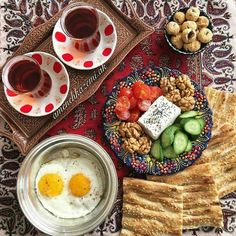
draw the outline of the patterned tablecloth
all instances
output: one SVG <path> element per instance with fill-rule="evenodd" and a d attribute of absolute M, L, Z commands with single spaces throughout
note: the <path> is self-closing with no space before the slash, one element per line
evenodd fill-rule
<path fill-rule="evenodd" d="M 147 66 L 156 65 L 179 69 L 181 72 L 189 74 L 191 78 L 197 81 L 203 86 L 212 86 L 218 89 L 232 92 L 236 91 L 235 62 L 235 47 L 236 1 L 232 0 L 154 0 L 131 0 L 141 19 L 156 28 L 156 32 L 136 47 L 114 71 L 91 98 L 79 106 L 68 116 L 48 133 L 48 136 L 63 133 L 75 133 L 87 136 L 102 144 L 112 157 L 116 165 L 119 177 L 135 174 L 119 162 L 114 156 L 103 137 L 101 111 L 107 95 L 117 79 L 124 77 L 134 70 Z M 27 34 L 32 28 L 46 21 L 68 2 L 67 0 L 0 0 L 0 66 L 5 62 L 6 58 L 14 52 Z M 169 48 L 164 39 L 162 30 L 165 17 L 182 6 L 196 5 L 207 11 L 212 18 L 214 25 L 214 39 L 210 47 L 201 54 L 193 57 L 178 55 Z M 0 235 L 42 235 L 26 220 L 19 207 L 16 196 L 16 178 L 21 163 L 24 158 L 13 143 L 4 137 L 0 137 Z M 228 236 L 236 235 L 236 193 L 232 193 L 221 200 L 224 217 L 224 229 L 208 227 L 184 232 L 184 235 L 207 236 L 223 235 Z M 103 224 L 90 235 L 119 235 L 121 224 L 121 213 L 122 197 L 120 192 L 113 211 Z M 129 14 L 129 8 L 124 0 L 112 0 L 124 13 Z"/>

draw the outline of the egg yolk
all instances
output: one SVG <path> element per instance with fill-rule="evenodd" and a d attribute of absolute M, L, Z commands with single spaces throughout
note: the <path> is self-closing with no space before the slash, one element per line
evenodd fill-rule
<path fill-rule="evenodd" d="M 79 173 L 75 175 L 70 179 L 69 186 L 72 194 L 77 197 L 82 197 L 84 196 L 90 191 L 91 185 L 90 179 L 81 173 Z"/>
<path fill-rule="evenodd" d="M 63 181 L 61 177 L 57 174 L 52 173 L 48 174 L 47 174 L 41 177 L 39 181 L 38 186 L 40 193 L 44 196 L 50 197 L 54 197 L 60 195 L 63 189 Z"/>

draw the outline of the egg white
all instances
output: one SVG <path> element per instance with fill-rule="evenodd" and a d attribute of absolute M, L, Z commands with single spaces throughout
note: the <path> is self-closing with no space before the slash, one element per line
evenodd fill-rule
<path fill-rule="evenodd" d="M 101 169 L 100 165 L 94 160 L 90 159 L 86 156 L 81 156 L 79 157 L 64 157 L 58 158 L 47 163 L 41 166 L 36 177 L 35 186 L 36 195 L 44 208 L 56 216 L 62 218 L 78 218 L 86 215 L 93 211 L 100 201 L 102 197 L 104 190 L 104 178 Z M 41 177 L 50 173 L 54 173 L 58 174 L 62 178 L 64 186 L 63 190 L 61 194 L 55 197 L 42 196 L 38 188 L 38 184 Z M 72 176 L 79 173 L 81 173 L 90 179 L 91 184 L 91 188 L 89 192 L 83 197 L 79 197 L 73 196 L 70 190 L 69 186 L 69 182 Z"/>

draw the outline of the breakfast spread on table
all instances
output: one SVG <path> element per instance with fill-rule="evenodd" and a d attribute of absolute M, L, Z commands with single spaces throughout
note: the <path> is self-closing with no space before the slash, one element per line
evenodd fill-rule
<path fill-rule="evenodd" d="M 174 69 L 153 65 L 133 72 L 122 79 L 118 79 L 104 105 L 103 116 L 104 135 L 115 155 L 136 172 L 145 175 L 137 178 L 125 177 L 123 181 L 122 226 L 120 236 L 137 236 L 182 235 L 183 230 L 206 226 L 223 227 L 223 217 L 220 198 L 236 190 L 236 94 L 221 91 L 208 87 L 204 89 L 188 75 Z M 118 192 L 118 180 L 115 168 L 108 154 L 100 145 L 85 137 L 69 135 L 48 138 L 36 146 L 26 157 L 18 177 L 17 192 L 20 205 L 27 218 L 39 229 L 51 235 L 65 233 L 69 235 L 80 235 L 88 233 L 104 221 L 105 217 L 110 213 Z M 63 63 L 75 69 L 90 70 L 104 64 L 114 53 L 117 41 L 117 35 L 115 25 L 107 14 L 85 3 L 72 3 L 64 10 L 53 31 L 53 47 L 60 60 L 44 52 L 30 53 L 10 59 L 5 66 L 2 75 L 8 102 L 19 112 L 25 115 L 34 117 L 47 115 L 58 109 L 64 102 L 69 92 L 70 78 Z M 211 42 L 213 35 L 211 19 L 196 6 L 177 10 L 168 20 L 165 26 L 166 40 L 178 51 L 193 54 L 202 50 Z M 13 74 L 17 74 L 17 81 L 15 81 Z M 38 81 L 33 81 L 34 76 Z"/>

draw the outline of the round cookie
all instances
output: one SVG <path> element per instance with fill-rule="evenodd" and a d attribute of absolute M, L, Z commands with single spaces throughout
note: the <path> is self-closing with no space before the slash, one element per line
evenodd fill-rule
<path fill-rule="evenodd" d="M 181 26 L 181 31 L 185 31 L 183 30 L 188 29 L 197 30 L 197 26 L 196 22 L 192 21 L 185 21 Z"/>
<path fill-rule="evenodd" d="M 172 21 L 171 21 L 167 24 L 166 29 L 168 34 L 173 35 L 177 35 L 180 31 L 180 27 L 176 22 Z"/>
<path fill-rule="evenodd" d="M 181 25 L 185 20 L 185 14 L 182 12 L 176 12 L 174 15 L 173 20 L 174 18 L 174 21 Z"/>
<path fill-rule="evenodd" d="M 208 27 L 209 23 L 209 19 L 207 17 L 203 16 L 199 16 L 198 21 L 197 19 L 196 23 L 199 29 L 200 29 Z"/>
<path fill-rule="evenodd" d="M 197 40 L 196 40 L 192 42 L 187 44 L 183 44 L 185 45 L 183 46 L 185 50 L 190 52 L 194 52 L 198 51 L 201 47 L 201 43 Z"/>
<path fill-rule="evenodd" d="M 212 40 L 213 36 L 213 34 L 211 30 L 207 28 L 202 28 L 198 34 L 197 37 L 198 40 L 203 43 L 208 43 Z"/>
<path fill-rule="evenodd" d="M 197 21 L 198 17 L 199 19 L 200 14 L 200 10 L 196 7 L 190 7 L 187 11 L 185 16 L 187 20 L 192 21 Z"/>
<path fill-rule="evenodd" d="M 195 30 L 190 29 L 186 29 L 181 33 L 181 37 L 184 43 L 190 43 L 196 40 L 197 35 L 196 34 Z"/>
<path fill-rule="evenodd" d="M 171 42 L 174 46 L 175 47 L 178 49 L 181 49 L 183 47 L 183 43 L 182 38 L 180 32 L 179 34 L 171 37 Z"/>

